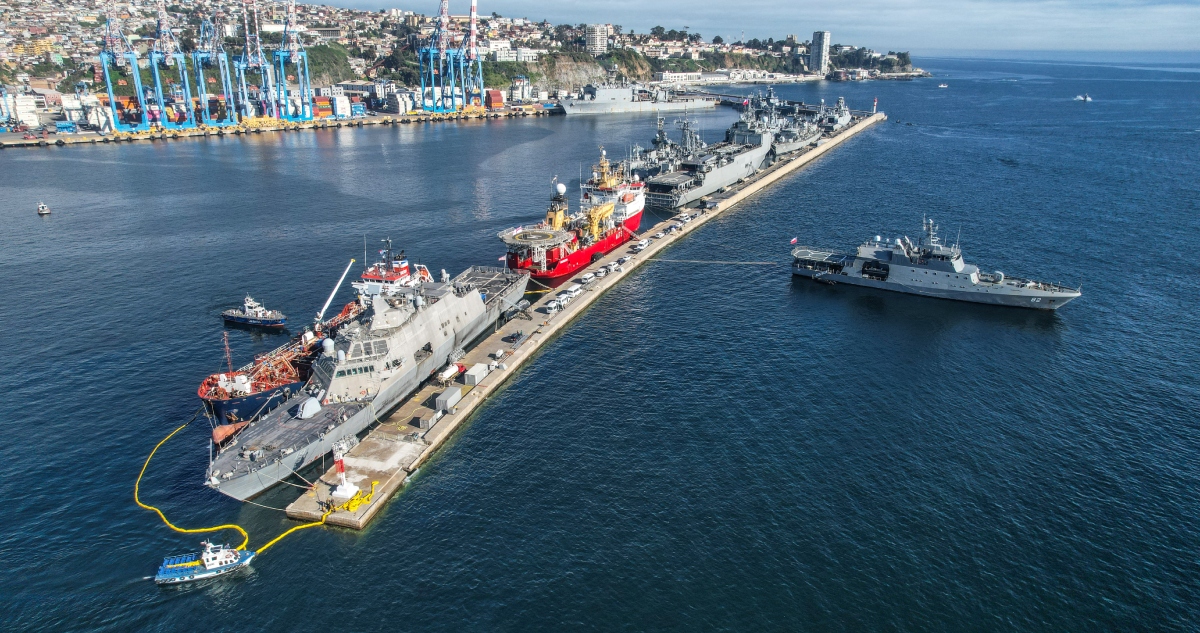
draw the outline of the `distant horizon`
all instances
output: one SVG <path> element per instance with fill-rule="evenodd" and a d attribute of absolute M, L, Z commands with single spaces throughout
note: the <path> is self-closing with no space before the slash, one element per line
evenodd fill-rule
<path fill-rule="evenodd" d="M 479 0 L 479 13 L 564 23 L 613 23 L 644 34 L 657 25 L 700 33 L 707 41 L 718 35 L 729 43 L 744 38 L 782 38 L 795 33 L 803 42 L 816 30 L 831 30 L 833 43 L 866 46 L 879 51 L 893 50 L 1086 51 L 1155 53 L 1161 51 L 1200 52 L 1200 3 L 1189 0 L 1082 0 L 1077 2 L 1013 0 L 861 0 L 852 7 L 828 4 L 799 7 L 791 0 L 759 0 L 750 11 L 739 11 L 728 5 L 686 4 L 681 0 L 665 0 L 650 4 L 634 0 L 614 0 L 601 4 L 569 0 L 547 3 L 528 0 Z M 438 0 L 325 0 L 312 3 L 368 10 L 398 8 L 428 15 L 437 14 Z M 457 16 L 468 12 L 470 0 L 451 0 L 450 11 Z"/>

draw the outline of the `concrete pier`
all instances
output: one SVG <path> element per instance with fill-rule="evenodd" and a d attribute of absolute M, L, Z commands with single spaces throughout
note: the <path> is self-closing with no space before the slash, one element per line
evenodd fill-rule
<path fill-rule="evenodd" d="M 651 239 L 649 247 L 637 254 L 630 252 L 633 241 L 575 274 L 575 279 L 626 256 L 631 258 L 620 270 L 584 286 L 584 291 L 557 314 L 547 315 L 545 305 L 557 296 L 555 292 L 545 293 L 530 309 L 531 318 L 517 318 L 502 326 L 471 350 L 460 363 L 468 367 L 478 363 L 504 363 L 476 385 L 465 385 L 460 376 L 450 388 L 462 389 L 462 400 L 425 431 L 418 427 L 419 421 L 433 415 L 434 399 L 447 388 L 430 383 L 415 393 L 367 434 L 364 440 L 349 452 L 344 461 L 347 480 L 366 492 L 378 481 L 371 501 L 360 505 L 355 512 L 336 511 L 325 520 L 332 525 L 361 529 L 385 506 L 389 498 L 468 420 L 473 412 L 547 341 L 587 309 L 589 305 L 641 265 L 700 226 L 874 124 L 887 119 L 883 112 L 855 120 L 853 124 L 815 146 L 782 157 L 771 166 L 722 194 L 710 197 L 708 210 L 688 209 L 694 218 L 660 239 Z M 312 488 L 287 507 L 287 515 L 294 520 L 319 521 L 339 479 L 335 468 L 328 469 Z M 680 222 L 672 218 L 643 230 L 642 236 L 652 235 Z M 499 359 L 494 358 L 497 351 L 504 351 Z"/>

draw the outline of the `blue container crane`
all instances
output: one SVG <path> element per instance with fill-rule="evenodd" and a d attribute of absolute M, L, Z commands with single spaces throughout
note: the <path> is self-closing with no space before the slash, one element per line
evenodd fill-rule
<path fill-rule="evenodd" d="M 125 132 L 137 132 L 151 129 L 138 64 L 138 56 L 127 38 L 121 30 L 119 22 L 112 14 L 106 15 L 105 36 L 99 58 L 105 80 L 114 131 Z M 127 110 L 124 117 L 115 96 L 113 86 L 113 71 L 126 65 L 129 70 L 129 75 L 132 79 L 134 95 L 137 101 L 136 119 L 130 116 Z"/>
<path fill-rule="evenodd" d="M 288 0 L 286 18 L 281 47 L 274 52 L 274 58 L 278 80 L 275 85 L 275 98 L 278 118 L 282 120 L 295 121 L 311 121 L 313 117 L 313 100 L 309 74 L 307 55 L 300 40 L 295 9 L 295 0 Z M 294 104 L 289 97 L 288 81 L 294 76 L 288 74 L 289 66 L 294 69 L 297 86 L 297 100 Z"/>
<path fill-rule="evenodd" d="M 462 48 L 454 49 L 450 48 L 450 41 L 448 0 L 441 0 L 437 24 L 428 44 L 418 50 L 421 81 L 421 107 L 423 111 L 441 113 L 459 111 L 459 97 L 461 93 L 461 78 L 465 73 L 465 59 Z"/>
<path fill-rule="evenodd" d="M 418 50 L 421 81 L 421 106 L 424 111 L 441 113 L 456 112 L 466 107 L 483 105 L 483 80 L 482 65 L 477 46 L 477 0 L 471 2 L 469 34 L 457 48 L 451 48 L 450 20 L 447 0 L 441 0 L 437 25 L 427 45 Z"/>
<path fill-rule="evenodd" d="M 234 64 L 238 91 L 238 105 L 241 116 L 245 119 L 261 116 L 276 117 L 277 113 L 273 96 L 275 92 L 274 81 L 274 71 L 263 50 L 261 40 L 257 6 L 254 0 L 245 0 L 243 11 L 243 23 L 245 42 L 242 56 L 236 60 Z M 252 73 L 257 73 L 260 77 L 258 84 L 251 84 L 248 75 Z"/>
<path fill-rule="evenodd" d="M 149 56 L 154 82 L 154 96 L 158 107 L 159 125 L 166 129 L 196 128 L 186 56 L 180 51 L 178 44 L 170 30 L 169 21 L 165 0 L 157 0 L 157 27 L 156 38 Z M 170 69 L 172 66 L 177 72 L 179 81 L 172 90 L 169 105 L 163 90 L 160 69 Z M 168 104 L 176 114 L 182 111 L 182 118 L 168 114 Z"/>
<path fill-rule="evenodd" d="M 198 103 L 196 110 L 198 123 L 208 126 L 221 127 L 234 126 L 238 124 L 235 110 L 229 60 L 223 45 L 221 13 L 217 11 L 211 20 L 202 20 L 197 49 L 192 53 L 193 67 L 196 74 L 196 83 Z M 214 84 L 218 77 L 221 85 L 220 96 L 224 102 L 219 104 L 215 113 L 210 109 L 211 97 L 207 85 L 211 80 Z M 205 69 L 213 69 L 217 77 L 205 77 Z"/>

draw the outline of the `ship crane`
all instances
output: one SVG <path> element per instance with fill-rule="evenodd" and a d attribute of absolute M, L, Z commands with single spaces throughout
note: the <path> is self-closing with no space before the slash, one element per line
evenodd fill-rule
<path fill-rule="evenodd" d="M 274 118 L 277 114 L 273 99 L 266 98 L 275 94 L 273 67 L 263 51 L 260 34 L 258 9 L 255 0 L 246 0 L 243 6 L 243 30 L 245 42 L 242 55 L 234 63 L 238 94 L 238 106 L 243 120 L 261 116 Z M 251 83 L 250 73 L 255 73 L 259 75 L 257 83 Z"/>
<path fill-rule="evenodd" d="M 274 53 L 275 68 L 278 80 L 275 85 L 276 116 L 280 119 L 292 121 L 309 121 L 313 119 L 313 102 L 308 65 L 307 54 L 300 39 L 295 0 L 287 0 L 285 23 L 281 45 Z M 296 98 L 294 101 L 289 90 L 289 81 L 294 77 L 297 83 Z M 289 66 L 293 69 L 294 75 L 287 74 Z"/>
<path fill-rule="evenodd" d="M 223 15 L 217 11 L 211 20 L 204 20 L 201 24 L 197 49 L 192 54 L 193 65 L 196 75 L 197 100 L 196 118 L 200 124 L 217 127 L 234 126 L 238 123 L 234 106 L 234 95 L 231 78 L 229 57 L 224 49 L 223 40 Z M 221 92 L 216 96 L 217 104 L 215 112 L 211 104 L 214 95 L 210 94 L 208 84 L 220 82 Z M 216 76 L 207 75 L 206 69 L 210 71 Z"/>
<path fill-rule="evenodd" d="M 121 132 L 136 132 L 148 130 L 150 126 L 138 63 L 138 55 L 128 39 L 122 31 L 115 7 L 109 6 L 106 10 L 105 36 L 99 56 L 99 60 L 105 82 L 112 122 L 112 130 Z M 132 82 L 133 101 L 122 104 L 116 98 L 114 87 L 114 74 L 118 85 L 125 85 L 126 81 L 121 76 L 129 77 Z"/>
<path fill-rule="evenodd" d="M 186 60 L 170 28 L 169 15 L 166 8 L 165 0 L 157 0 L 157 25 L 156 36 L 149 57 L 154 84 L 154 95 L 158 110 L 158 126 L 168 129 L 194 128 L 196 124 L 193 114 L 191 88 Z M 174 86 L 171 90 L 171 99 L 169 103 L 163 90 L 160 70 L 173 68 L 177 71 L 178 83 L 170 82 L 169 86 Z"/>

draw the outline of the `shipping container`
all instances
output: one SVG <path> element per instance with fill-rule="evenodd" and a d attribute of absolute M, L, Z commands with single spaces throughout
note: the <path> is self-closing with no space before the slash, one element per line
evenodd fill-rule
<path fill-rule="evenodd" d="M 454 386 L 447 389 L 437 396 L 435 400 L 435 406 L 436 410 L 448 411 L 460 401 L 462 397 L 462 391 L 461 387 Z M 484 367 L 486 370 L 486 366 L 480 365 Z"/>
<path fill-rule="evenodd" d="M 477 363 L 464 373 L 464 382 L 468 385 L 477 385 L 489 374 L 488 366 L 482 363 Z"/>

